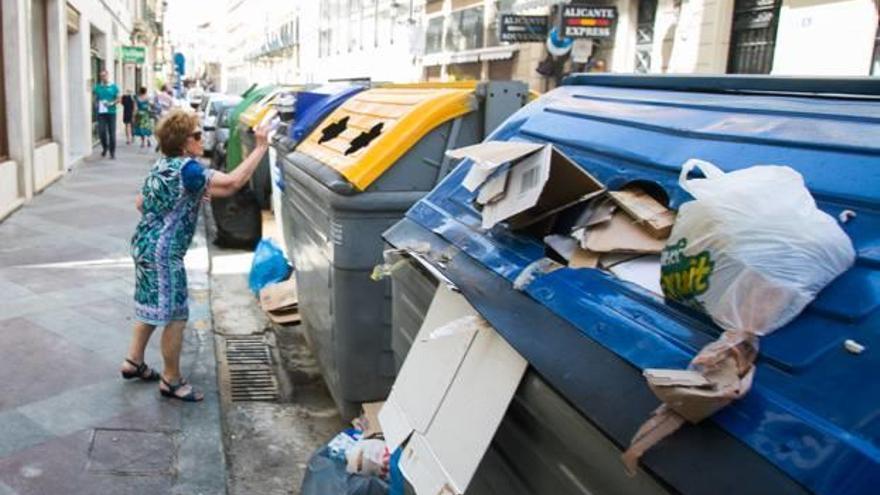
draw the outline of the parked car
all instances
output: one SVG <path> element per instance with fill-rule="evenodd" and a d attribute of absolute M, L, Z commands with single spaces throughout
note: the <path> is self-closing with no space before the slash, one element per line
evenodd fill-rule
<path fill-rule="evenodd" d="M 200 112 L 201 125 L 204 132 L 203 137 L 204 151 L 206 155 L 211 155 L 214 151 L 217 143 L 218 123 L 221 114 L 237 105 L 242 99 L 237 96 L 213 94 L 206 97 L 206 102 Z M 224 143 L 228 136 L 228 125 L 225 130 Z"/>

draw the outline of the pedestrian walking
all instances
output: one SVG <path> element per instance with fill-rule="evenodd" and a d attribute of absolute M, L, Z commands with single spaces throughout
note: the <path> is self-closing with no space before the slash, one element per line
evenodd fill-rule
<path fill-rule="evenodd" d="M 101 156 L 105 157 L 109 151 L 111 159 L 115 159 L 116 139 L 116 106 L 119 102 L 119 89 L 116 84 L 109 81 L 109 72 L 105 69 L 100 72 L 100 83 L 96 85 L 93 91 L 95 97 L 97 108 L 97 119 L 99 139 L 102 147 L 102 152 Z"/>
<path fill-rule="evenodd" d="M 156 95 L 156 105 L 158 108 L 158 114 L 159 118 L 165 115 L 174 105 L 173 97 L 170 89 L 167 84 L 162 84 L 160 91 Z"/>
<path fill-rule="evenodd" d="M 190 385 L 181 375 L 179 364 L 184 330 L 188 319 L 187 282 L 183 259 L 194 234 L 201 202 L 211 196 L 230 196 L 246 185 L 268 148 L 268 126 L 262 126 L 255 131 L 255 149 L 235 170 L 227 174 L 203 167 L 195 158 L 203 154 L 202 135 L 197 114 L 174 108 L 157 124 L 156 135 L 162 154 L 151 169 L 135 202 L 142 215 L 131 241 L 131 252 L 135 266 L 135 323 L 127 356 L 120 370 L 124 378 L 159 382 L 159 391 L 163 397 L 190 402 L 202 401 L 203 394 Z M 164 326 L 161 343 L 164 367 L 161 374 L 144 363 L 144 352 L 149 339 L 157 326 Z"/>
<path fill-rule="evenodd" d="M 130 90 L 126 90 L 121 99 L 121 103 L 123 108 L 123 121 L 126 139 L 126 144 L 129 145 L 133 143 L 133 120 L 135 108 L 135 98 Z"/>
<path fill-rule="evenodd" d="M 152 106 L 148 96 L 146 87 L 141 87 L 136 98 L 136 106 L 134 135 L 140 138 L 140 148 L 152 147 L 151 138 L 153 132 L 153 121 Z"/>

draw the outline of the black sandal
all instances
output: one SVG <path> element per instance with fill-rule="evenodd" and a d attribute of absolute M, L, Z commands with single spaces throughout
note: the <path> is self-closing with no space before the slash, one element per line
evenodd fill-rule
<path fill-rule="evenodd" d="M 184 378 L 180 379 L 177 384 L 173 385 L 162 377 L 161 378 L 161 383 L 168 387 L 168 391 L 161 388 L 159 388 L 160 394 L 164 397 L 180 400 L 184 402 L 199 402 L 205 398 L 203 396 L 199 397 L 195 388 L 193 386 L 187 395 L 180 396 L 176 393 L 180 388 L 188 384 Z"/>
<path fill-rule="evenodd" d="M 161 377 L 160 373 L 154 369 L 149 367 L 145 362 L 138 364 L 127 358 L 124 361 L 135 367 L 135 371 L 131 372 L 127 371 L 121 371 L 122 377 L 127 380 L 138 378 L 144 381 L 158 381 Z"/>

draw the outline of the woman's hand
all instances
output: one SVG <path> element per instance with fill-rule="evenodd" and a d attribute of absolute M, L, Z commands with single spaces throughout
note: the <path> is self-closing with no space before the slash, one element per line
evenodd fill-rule
<path fill-rule="evenodd" d="M 136 208 L 139 212 L 143 213 L 143 206 L 144 198 L 142 194 L 138 193 L 136 196 L 135 200 L 135 204 Z"/>
<path fill-rule="evenodd" d="M 256 168 L 269 148 L 268 139 L 268 135 L 271 130 L 271 126 L 267 124 L 263 124 L 254 131 L 256 145 L 249 155 L 231 172 L 227 173 L 216 171 L 211 178 L 207 191 L 210 196 L 215 197 L 229 197 L 246 185 Z"/>
<path fill-rule="evenodd" d="M 269 143 L 268 140 L 268 135 L 272 128 L 269 123 L 264 123 L 254 130 L 256 147 L 268 148 Z"/>

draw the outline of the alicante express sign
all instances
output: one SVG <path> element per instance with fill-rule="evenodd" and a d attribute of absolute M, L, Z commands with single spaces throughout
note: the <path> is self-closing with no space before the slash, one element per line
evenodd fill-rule
<path fill-rule="evenodd" d="M 612 36 L 617 17 L 617 7 L 576 4 L 571 4 L 562 7 L 562 18 L 563 36 L 569 38 L 608 38 Z"/>

